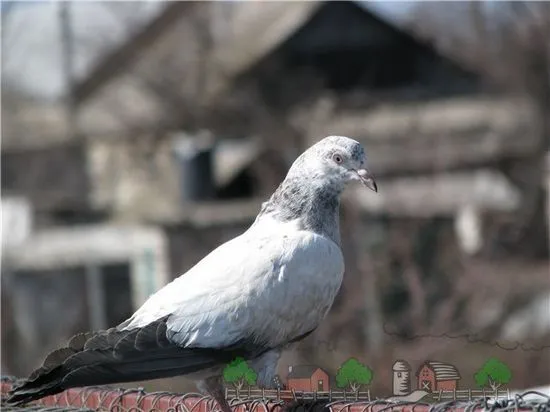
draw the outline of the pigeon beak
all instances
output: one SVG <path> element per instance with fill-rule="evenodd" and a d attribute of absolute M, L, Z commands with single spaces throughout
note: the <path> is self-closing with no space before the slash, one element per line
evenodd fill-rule
<path fill-rule="evenodd" d="M 374 192 L 378 192 L 378 190 L 377 185 L 371 172 L 366 169 L 358 169 L 357 173 L 361 182 L 368 188 L 374 191 Z"/>

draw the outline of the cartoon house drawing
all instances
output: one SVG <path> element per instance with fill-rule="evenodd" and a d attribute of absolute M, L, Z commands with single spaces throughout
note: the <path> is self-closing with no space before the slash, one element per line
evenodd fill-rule
<path fill-rule="evenodd" d="M 329 375 L 322 369 L 316 366 L 310 365 L 301 365 L 299 366 L 289 366 L 289 372 L 287 376 L 287 388 L 290 390 L 310 392 L 321 391 L 329 391 L 330 386 L 329 383 Z"/>
<path fill-rule="evenodd" d="M 418 389 L 430 392 L 442 390 L 452 390 L 457 389 L 458 382 L 461 378 L 455 366 L 446 363 L 434 361 L 428 361 L 421 365 L 416 374 L 418 381 Z"/>
<path fill-rule="evenodd" d="M 393 395 L 399 396 L 404 395 L 408 395 L 411 391 L 411 366 L 405 361 L 401 360 L 397 360 L 394 364 L 392 369 L 393 373 Z"/>

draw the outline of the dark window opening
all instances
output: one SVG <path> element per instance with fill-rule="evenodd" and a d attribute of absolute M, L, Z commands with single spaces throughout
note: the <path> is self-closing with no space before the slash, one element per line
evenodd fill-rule
<path fill-rule="evenodd" d="M 255 180 L 253 176 L 250 171 L 246 169 L 242 171 L 233 179 L 226 185 L 218 189 L 216 194 L 216 198 L 220 200 L 239 199 L 245 198 L 249 198 L 253 196 L 255 191 Z"/>
<path fill-rule="evenodd" d="M 109 326 L 113 326 L 122 322 L 131 316 L 133 312 L 131 280 L 130 275 L 130 266 L 126 263 L 114 264 L 106 265 L 102 267 L 103 286 L 105 295 L 106 319 Z"/>

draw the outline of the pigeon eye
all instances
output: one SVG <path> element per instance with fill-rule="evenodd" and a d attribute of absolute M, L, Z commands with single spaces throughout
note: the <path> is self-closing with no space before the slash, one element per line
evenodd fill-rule
<path fill-rule="evenodd" d="M 343 161 L 343 157 L 339 154 L 337 153 L 333 155 L 333 159 L 337 164 L 341 164 Z"/>

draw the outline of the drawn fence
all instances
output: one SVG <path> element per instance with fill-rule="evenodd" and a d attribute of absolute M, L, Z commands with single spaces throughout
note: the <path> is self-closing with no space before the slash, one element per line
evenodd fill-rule
<path fill-rule="evenodd" d="M 466 389 L 462 390 L 450 390 L 446 391 L 442 390 L 433 393 L 434 397 L 437 402 L 453 401 L 460 400 L 466 400 L 470 401 L 474 399 L 483 398 L 503 399 L 507 400 L 512 399 L 510 393 L 509 389 L 503 390 L 479 390 Z"/>
<path fill-rule="evenodd" d="M 370 390 L 365 392 L 339 391 L 306 391 L 284 390 L 276 389 L 278 390 L 253 389 L 249 387 L 238 390 L 231 388 L 226 389 L 226 397 L 229 399 L 237 399 L 241 400 L 252 399 L 261 399 L 282 401 L 301 400 L 328 400 L 329 402 L 336 401 L 371 401 L 371 397 Z"/>
<path fill-rule="evenodd" d="M 227 399 L 245 400 L 258 399 L 284 401 L 301 400 L 328 400 L 329 402 L 336 401 L 372 401 L 370 390 L 365 392 L 339 391 L 331 391 L 320 392 L 314 391 L 274 390 L 254 389 L 249 387 L 238 390 L 232 388 L 226 389 L 226 395 Z M 431 393 L 431 397 L 434 401 L 441 402 L 463 400 L 471 401 L 472 399 L 486 398 L 510 400 L 512 398 L 508 389 L 504 390 L 485 390 L 465 389 L 463 390 L 442 390 Z"/>

